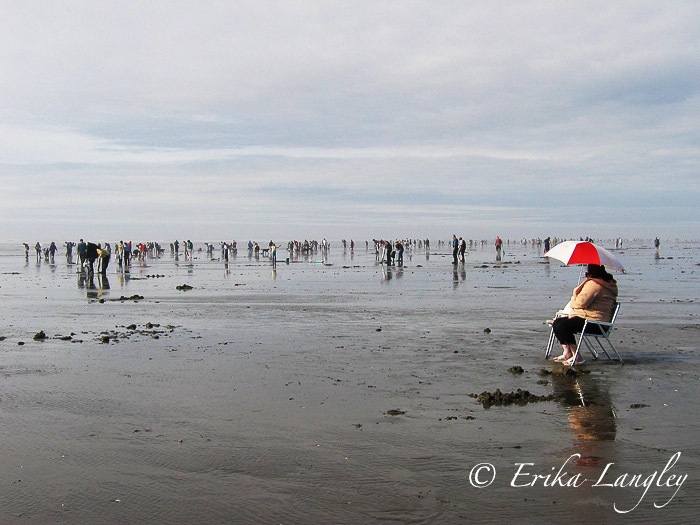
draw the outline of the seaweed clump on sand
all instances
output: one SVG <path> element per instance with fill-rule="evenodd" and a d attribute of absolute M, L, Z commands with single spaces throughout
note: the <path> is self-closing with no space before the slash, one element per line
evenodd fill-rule
<path fill-rule="evenodd" d="M 142 300 L 145 298 L 143 296 L 136 294 L 129 297 L 123 296 L 123 295 L 118 298 L 112 299 L 110 300 L 115 301 L 123 302 L 126 301 L 137 301 Z M 99 301 L 102 302 L 104 301 Z"/>
<path fill-rule="evenodd" d="M 503 406 L 516 404 L 523 405 L 535 402 L 550 401 L 554 399 L 554 394 L 538 396 L 526 390 L 518 389 L 514 392 L 506 393 L 501 392 L 499 388 L 492 392 L 485 391 L 480 394 L 470 394 L 470 397 L 473 397 L 487 409 L 493 406 Z"/>
<path fill-rule="evenodd" d="M 543 368 L 539 371 L 539 376 L 544 376 L 555 375 L 568 377 L 575 378 L 579 377 L 585 374 L 589 374 L 591 370 L 586 370 L 582 369 L 576 370 L 570 367 L 563 366 L 561 367 L 555 367 L 551 370 Z"/>

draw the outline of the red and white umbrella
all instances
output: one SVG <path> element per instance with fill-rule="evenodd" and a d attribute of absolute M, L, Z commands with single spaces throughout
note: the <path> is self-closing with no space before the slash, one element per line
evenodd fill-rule
<path fill-rule="evenodd" d="M 617 270 L 625 274 L 624 267 L 617 257 L 607 250 L 588 241 L 564 241 L 550 249 L 545 255 L 546 256 L 560 261 L 567 265 L 584 264 L 590 264 L 603 265 L 607 268 Z"/>

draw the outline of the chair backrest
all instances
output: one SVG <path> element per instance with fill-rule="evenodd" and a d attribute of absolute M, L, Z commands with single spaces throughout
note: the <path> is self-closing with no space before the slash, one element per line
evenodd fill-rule
<path fill-rule="evenodd" d="M 599 325 L 599 330 L 607 335 L 613 330 L 620 307 L 620 303 L 616 301 L 613 305 L 613 314 L 609 326 L 605 325 Z"/>
<path fill-rule="evenodd" d="M 598 321 L 586 320 L 582 331 L 583 335 L 588 336 L 597 337 L 601 335 L 607 337 L 614 327 L 619 312 L 620 306 L 619 302 L 614 302 L 613 305 L 612 317 L 609 323 Z"/>

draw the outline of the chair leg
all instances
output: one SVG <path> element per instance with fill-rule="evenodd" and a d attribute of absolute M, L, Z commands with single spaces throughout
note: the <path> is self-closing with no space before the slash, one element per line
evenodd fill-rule
<path fill-rule="evenodd" d="M 555 337 L 554 335 L 553 328 L 551 328 L 545 354 L 545 359 L 547 359 L 550 357 L 554 342 Z"/>
<path fill-rule="evenodd" d="M 617 351 L 612 342 L 607 335 L 603 334 L 600 335 L 592 335 L 586 336 L 586 340 L 584 341 L 586 345 L 594 356 L 595 359 L 598 359 L 598 353 L 595 349 L 594 344 L 588 341 L 587 338 L 590 337 L 594 337 L 601 350 L 606 356 L 608 360 L 612 360 L 617 359 L 621 364 L 625 362 Z M 605 339 L 616 357 L 614 359 L 609 353 L 604 344 L 600 341 L 601 337 Z M 580 339 L 584 339 L 583 337 Z"/>
<path fill-rule="evenodd" d="M 605 338 L 608 343 L 615 354 L 620 363 L 624 363 L 623 359 L 617 351 L 613 344 L 607 336 L 605 336 Z"/>
<path fill-rule="evenodd" d="M 586 337 L 581 337 L 587 348 L 593 356 L 594 360 L 598 360 L 599 359 L 599 355 L 594 346 L 590 343 Z"/>
<path fill-rule="evenodd" d="M 596 340 L 599 346 L 608 359 L 608 360 L 612 360 L 611 356 L 610 355 L 607 351 L 604 346 L 601 342 L 599 337 L 595 337 Z"/>

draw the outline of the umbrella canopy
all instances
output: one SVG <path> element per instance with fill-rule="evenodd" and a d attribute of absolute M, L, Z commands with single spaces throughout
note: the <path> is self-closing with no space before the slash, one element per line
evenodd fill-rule
<path fill-rule="evenodd" d="M 625 273 L 624 267 L 617 257 L 607 250 L 588 241 L 565 241 L 550 249 L 545 255 L 560 261 L 567 265 L 584 264 L 591 264 L 604 265 L 609 269 L 613 269 Z"/>

